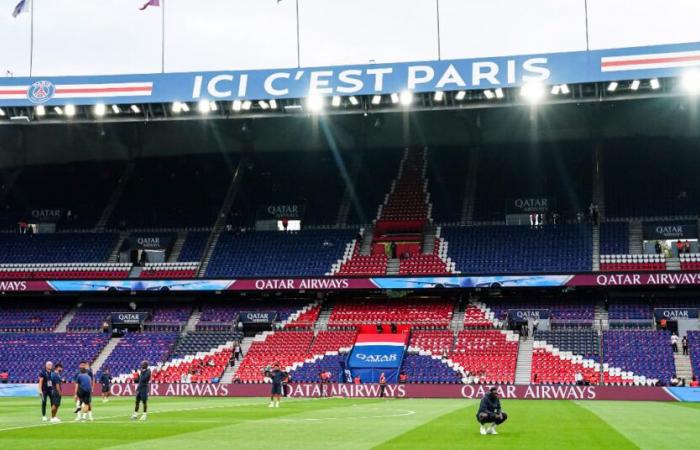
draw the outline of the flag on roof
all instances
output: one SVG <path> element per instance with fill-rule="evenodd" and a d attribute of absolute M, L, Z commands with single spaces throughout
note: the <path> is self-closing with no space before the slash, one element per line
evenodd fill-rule
<path fill-rule="evenodd" d="M 144 4 L 141 8 L 138 9 L 143 10 L 144 10 L 150 6 L 160 6 L 160 0 L 148 0 L 148 2 Z"/>
<path fill-rule="evenodd" d="M 31 0 L 20 0 L 18 4 L 15 7 L 12 14 L 13 17 L 16 18 L 21 14 L 27 12 L 29 12 L 30 4 Z"/>

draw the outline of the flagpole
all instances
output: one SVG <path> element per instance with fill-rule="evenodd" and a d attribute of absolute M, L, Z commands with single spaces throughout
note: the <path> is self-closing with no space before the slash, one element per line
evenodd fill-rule
<path fill-rule="evenodd" d="M 30 22 L 30 48 L 29 71 L 29 75 L 31 78 L 33 71 L 33 63 L 34 41 L 34 21 L 35 15 L 34 11 L 35 11 L 36 4 L 38 0 L 29 0 L 30 2 L 31 15 Z"/>
<path fill-rule="evenodd" d="M 161 46 L 161 70 L 163 74 L 165 71 L 165 10 L 166 0 L 162 0 L 162 15 Z"/>

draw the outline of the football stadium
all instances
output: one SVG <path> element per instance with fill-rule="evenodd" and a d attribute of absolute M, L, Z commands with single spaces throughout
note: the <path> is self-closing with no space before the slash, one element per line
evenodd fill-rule
<path fill-rule="evenodd" d="M 700 1 L 679 0 L 0 0 L 0 440 L 5 448 L 97 449 L 286 448 L 296 449 L 609 448 L 675 449 L 700 447 L 700 26 Z"/>

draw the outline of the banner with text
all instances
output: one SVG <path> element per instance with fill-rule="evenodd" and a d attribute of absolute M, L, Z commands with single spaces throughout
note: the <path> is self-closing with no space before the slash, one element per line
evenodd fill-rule
<path fill-rule="evenodd" d="M 698 308 L 658 308 L 654 309 L 654 318 L 658 320 L 665 319 L 671 321 L 683 320 L 690 319 L 698 319 L 699 315 L 698 312 Z"/>
<path fill-rule="evenodd" d="M 537 319 L 538 320 L 549 319 L 549 309 L 508 309 L 508 321 L 515 322 L 533 320 Z"/>
<path fill-rule="evenodd" d="M 548 198 L 529 197 L 527 198 L 511 198 L 506 200 L 506 214 L 527 214 L 534 213 L 543 214 L 548 212 L 554 208 L 554 203 L 552 199 Z"/>
<path fill-rule="evenodd" d="M 276 319 L 277 315 L 277 311 L 246 311 L 239 314 L 239 320 L 245 324 L 260 324 L 273 323 Z"/>
<path fill-rule="evenodd" d="M 690 388 L 632 387 L 608 386 L 540 385 L 494 385 L 432 384 L 387 384 L 385 394 L 388 398 L 451 398 L 480 399 L 487 393 L 491 386 L 497 387 L 500 397 L 506 399 L 561 400 L 613 400 L 636 401 L 678 401 L 686 398 L 693 401 L 700 401 L 697 395 L 689 395 L 699 390 Z M 222 397 L 265 397 L 270 395 L 271 384 L 223 384 L 155 383 L 150 386 L 149 396 Z M 315 384 L 290 384 L 288 393 L 291 398 L 343 397 L 350 398 L 378 398 L 381 390 L 377 384 L 331 384 L 323 385 Z M 112 384 L 110 392 L 115 396 L 135 396 L 136 384 Z M 73 394 L 74 388 L 70 383 L 62 386 L 64 396 Z M 36 385 L 27 385 L 35 388 L 26 390 L 27 396 L 36 396 Z M 95 384 L 93 394 L 100 395 L 100 385 Z M 688 391 L 688 396 L 679 394 Z M 672 389 L 673 395 L 668 391 Z"/>
<path fill-rule="evenodd" d="M 466 59 L 319 67 L 273 68 L 260 70 L 146 74 L 105 76 L 30 77 L 0 78 L 0 106 L 19 106 L 111 103 L 118 104 L 147 103 L 196 102 L 203 99 L 220 101 L 304 98 L 313 94 L 323 96 L 347 96 L 397 93 L 406 90 L 417 92 L 480 90 L 518 86 L 530 82 L 556 84 L 656 78 L 678 76 L 689 67 L 700 65 L 700 42 L 568 52 L 505 56 L 488 56 Z"/>
<path fill-rule="evenodd" d="M 351 370 L 353 377 L 358 376 L 364 382 L 374 383 L 378 382 L 382 372 L 389 383 L 397 382 L 398 372 L 402 362 L 406 343 L 406 334 L 359 334 L 348 359 L 347 366 Z"/>
<path fill-rule="evenodd" d="M 259 220 L 280 220 L 284 219 L 293 220 L 302 220 L 304 213 L 304 205 L 294 204 L 277 204 L 273 205 L 262 205 L 258 207 L 256 219 Z"/>
<path fill-rule="evenodd" d="M 148 312 L 114 312 L 110 314 L 111 325 L 115 326 L 122 325 L 140 325 L 146 320 L 148 316 Z"/>
<path fill-rule="evenodd" d="M 646 240 L 662 240 L 685 239 L 696 239 L 698 236 L 698 228 L 697 223 L 643 223 L 643 238 Z"/>

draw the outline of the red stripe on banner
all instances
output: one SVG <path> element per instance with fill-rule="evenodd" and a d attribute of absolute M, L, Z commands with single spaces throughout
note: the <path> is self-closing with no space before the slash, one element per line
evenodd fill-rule
<path fill-rule="evenodd" d="M 0 95 L 9 95 L 26 94 L 27 92 L 27 90 L 26 89 L 20 90 L 4 90 L 0 89 Z"/>
<path fill-rule="evenodd" d="M 700 62 L 700 55 L 693 55 L 691 56 L 663 57 L 659 58 L 643 59 L 626 60 L 618 61 L 606 61 L 602 62 L 602 67 L 611 67 L 632 65 L 647 64 L 669 63 L 678 62 L 696 61 Z"/>
<path fill-rule="evenodd" d="M 110 93 L 133 92 L 151 92 L 153 87 L 146 86 L 141 87 L 118 87 L 96 88 L 64 88 L 56 87 L 56 94 L 66 94 L 99 93 Z"/>

